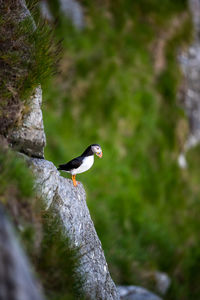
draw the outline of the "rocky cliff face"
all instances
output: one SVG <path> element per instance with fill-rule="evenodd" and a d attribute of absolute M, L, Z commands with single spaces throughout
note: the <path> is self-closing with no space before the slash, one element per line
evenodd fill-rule
<path fill-rule="evenodd" d="M 45 137 L 42 114 L 41 108 L 42 98 L 42 92 L 40 87 L 38 87 L 28 102 L 29 106 L 28 112 L 23 115 L 20 126 L 10 132 L 9 138 L 10 142 L 17 150 L 26 154 L 30 168 L 32 169 L 35 176 L 36 188 L 38 196 L 43 198 L 46 205 L 46 209 L 52 208 L 56 215 L 60 220 L 63 227 L 63 232 L 68 236 L 70 243 L 70 247 L 78 249 L 80 258 L 79 267 L 76 271 L 84 277 L 83 292 L 88 299 L 101 299 L 110 300 L 119 299 L 118 293 L 109 273 L 108 268 L 100 241 L 97 235 L 86 204 L 86 195 L 82 184 L 75 188 L 70 180 L 61 177 L 53 163 L 42 159 L 44 155 L 44 147 L 46 142 Z M 27 157 L 39 157 L 33 159 Z"/>
<path fill-rule="evenodd" d="M 45 137 L 41 107 L 42 99 L 42 90 L 38 86 L 29 100 L 23 102 L 27 105 L 19 111 L 18 123 L 16 127 L 11 129 L 7 137 L 11 147 L 25 154 L 30 167 L 35 175 L 35 185 L 38 197 L 43 198 L 46 205 L 47 211 L 51 207 L 54 213 L 61 223 L 63 228 L 63 233 L 68 237 L 71 248 L 77 248 L 80 263 L 76 272 L 84 278 L 82 290 L 84 295 L 89 299 L 105 299 L 110 300 L 119 299 L 116 287 L 111 278 L 101 245 L 97 235 L 86 204 L 86 197 L 84 189 L 81 184 L 76 188 L 72 185 L 72 181 L 61 177 L 55 166 L 50 162 L 43 159 L 44 155 Z M 29 299 L 41 299 L 41 295 L 35 296 L 34 290 L 28 291 L 31 284 L 31 277 L 29 267 L 25 268 L 23 261 L 17 253 L 19 252 L 12 239 L 8 244 L 10 247 L 10 252 L 15 251 L 16 253 L 9 256 L 13 268 L 14 276 L 16 276 L 17 285 L 21 285 L 24 277 L 24 282 L 28 284 L 25 292 L 18 295 L 17 286 L 13 292 L 13 297 L 9 296 L 1 299 L 14 299 L 18 300 Z M 26 5 L 24 0 L 9 2 L 11 13 L 11 19 L 15 18 L 17 24 L 27 17 L 31 17 Z M 19 264 L 22 264 L 22 280 L 15 270 L 20 268 Z M 6 236 L 3 231 L 0 236 L 2 243 L 0 246 L 3 246 L 3 240 Z M 33 21 L 33 25 L 31 30 L 35 30 L 35 25 Z M 7 13 L 5 5 L 3 5 L 5 14 Z M 6 256 L 4 251 L 2 255 Z M 6 272 L 5 268 L 1 270 Z M 10 81 L 12 84 L 12 77 Z M 38 157 L 33 159 L 31 157 Z"/>
<path fill-rule="evenodd" d="M 31 97 L 29 101 L 29 107 L 28 112 L 23 115 L 21 123 L 21 126 L 15 128 L 11 132 L 9 136 L 9 140 L 13 147 L 19 151 L 31 156 L 44 158 L 44 147 L 46 143 L 46 139 L 44 131 L 43 121 L 41 109 L 42 99 L 42 92 L 41 87 L 37 87 L 34 93 Z"/>
<path fill-rule="evenodd" d="M 30 159 L 29 164 L 35 174 L 36 182 L 36 188 L 38 192 L 38 196 L 42 196 L 45 201 L 47 210 L 50 206 L 61 221 L 64 233 L 69 237 L 71 246 L 78 249 L 79 254 L 79 267 L 76 271 L 84 277 L 83 292 L 89 299 L 118 299 L 116 288 L 110 276 L 100 241 L 97 235 L 87 207 L 85 191 L 82 184 L 79 184 L 78 187 L 74 187 L 71 180 L 63 178 L 59 173 L 53 163 L 42 159 Z"/>
<path fill-rule="evenodd" d="M 9 138 L 11 145 L 16 147 L 17 150 L 26 154 L 29 165 L 35 175 L 36 188 L 38 196 L 43 198 L 46 205 L 46 209 L 52 208 L 56 215 L 60 220 L 63 227 L 63 231 L 69 238 L 71 247 L 79 249 L 80 265 L 77 271 L 84 278 L 83 293 L 90 299 L 101 299 L 110 300 L 119 299 L 115 285 L 110 276 L 102 247 L 97 235 L 86 204 L 86 196 L 82 184 L 75 188 L 70 180 L 61 177 L 53 163 L 42 159 L 44 154 L 45 138 L 41 107 L 42 97 L 41 88 L 38 87 L 28 103 L 30 103 L 28 112 L 23 117 L 20 126 L 12 131 Z M 40 157 L 32 159 L 30 157 Z"/>

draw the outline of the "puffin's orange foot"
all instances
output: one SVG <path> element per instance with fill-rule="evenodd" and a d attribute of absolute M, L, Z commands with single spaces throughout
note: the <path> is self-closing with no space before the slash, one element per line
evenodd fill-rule
<path fill-rule="evenodd" d="M 72 178 L 73 184 L 76 188 L 77 184 L 76 179 L 75 180 L 75 175 L 72 175 Z"/>

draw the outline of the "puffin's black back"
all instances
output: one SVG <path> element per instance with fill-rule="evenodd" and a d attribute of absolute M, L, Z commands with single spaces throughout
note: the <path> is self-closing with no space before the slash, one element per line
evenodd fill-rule
<path fill-rule="evenodd" d="M 64 164 L 58 166 L 58 170 L 70 171 L 70 170 L 78 168 L 82 163 L 82 162 L 84 158 L 85 157 L 90 156 L 94 154 L 91 147 L 94 146 L 99 146 L 101 148 L 99 144 L 91 144 L 91 145 L 87 147 L 85 151 L 78 157 L 73 159 L 67 163 L 65 164 Z"/>
<path fill-rule="evenodd" d="M 73 169 L 77 169 L 81 165 L 83 160 L 81 156 L 78 157 L 73 159 L 67 163 L 66 164 L 62 164 L 58 166 L 58 170 L 60 170 L 69 171 Z"/>

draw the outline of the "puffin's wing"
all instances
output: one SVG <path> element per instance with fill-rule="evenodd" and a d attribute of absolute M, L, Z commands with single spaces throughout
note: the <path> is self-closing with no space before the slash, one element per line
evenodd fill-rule
<path fill-rule="evenodd" d="M 60 170 L 69 171 L 73 169 L 77 169 L 82 163 L 82 158 L 80 157 L 79 157 L 72 159 L 72 160 L 65 164 L 60 165 L 58 166 L 58 170 Z"/>

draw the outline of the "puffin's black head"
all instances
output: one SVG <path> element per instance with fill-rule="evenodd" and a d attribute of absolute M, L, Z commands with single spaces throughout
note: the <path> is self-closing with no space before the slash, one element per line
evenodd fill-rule
<path fill-rule="evenodd" d="M 102 151 L 101 146 L 98 144 L 94 144 L 90 145 L 90 146 L 93 153 L 94 154 L 95 154 L 101 158 L 103 154 Z"/>
<path fill-rule="evenodd" d="M 91 145 L 87 147 L 87 149 L 83 152 L 82 156 L 88 156 L 93 155 L 95 154 L 101 158 L 102 156 L 102 150 L 100 145 L 98 144 L 91 144 Z"/>

